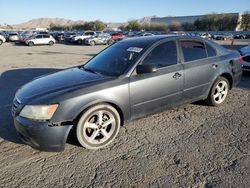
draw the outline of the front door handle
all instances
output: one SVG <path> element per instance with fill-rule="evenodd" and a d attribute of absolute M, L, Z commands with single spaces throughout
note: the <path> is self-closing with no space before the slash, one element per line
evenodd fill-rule
<path fill-rule="evenodd" d="M 213 64 L 212 67 L 213 69 L 217 69 L 218 65 L 217 64 Z"/>
<path fill-rule="evenodd" d="M 173 78 L 177 80 L 178 79 L 183 75 L 177 72 L 173 75 Z"/>

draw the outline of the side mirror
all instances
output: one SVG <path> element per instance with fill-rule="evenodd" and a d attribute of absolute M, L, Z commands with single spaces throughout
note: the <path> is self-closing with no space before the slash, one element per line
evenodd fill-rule
<path fill-rule="evenodd" d="M 149 64 L 147 65 L 138 65 L 136 68 L 136 73 L 138 74 L 153 73 L 157 71 L 157 69 L 155 65 Z"/>

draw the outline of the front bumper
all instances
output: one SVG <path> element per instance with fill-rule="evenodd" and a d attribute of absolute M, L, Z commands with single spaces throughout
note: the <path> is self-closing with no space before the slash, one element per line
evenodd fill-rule
<path fill-rule="evenodd" d="M 15 128 L 19 133 L 23 142 L 32 147 L 39 150 L 46 151 L 54 151 L 56 152 L 63 151 L 69 132 L 73 126 L 74 125 L 56 126 L 49 126 L 49 122 L 40 122 L 34 121 L 18 116 L 17 115 L 14 119 Z"/>

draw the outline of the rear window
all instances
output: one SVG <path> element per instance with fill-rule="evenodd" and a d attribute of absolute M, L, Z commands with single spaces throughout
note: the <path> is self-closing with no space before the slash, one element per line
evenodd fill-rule
<path fill-rule="evenodd" d="M 185 63 L 186 62 L 197 60 L 205 58 L 207 58 L 207 55 L 205 46 L 203 42 L 197 41 L 186 40 L 182 40 L 181 42 L 181 46 L 183 53 Z"/>
<path fill-rule="evenodd" d="M 245 61 L 249 63 L 250 63 L 250 55 L 243 57 L 243 61 Z"/>

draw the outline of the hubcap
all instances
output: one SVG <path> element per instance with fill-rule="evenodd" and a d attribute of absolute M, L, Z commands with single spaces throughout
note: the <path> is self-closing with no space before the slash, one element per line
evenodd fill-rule
<path fill-rule="evenodd" d="M 225 99 L 228 93 L 228 85 L 226 81 L 220 81 L 217 85 L 215 89 L 213 97 L 214 97 L 214 101 L 218 104 L 222 103 Z"/>
<path fill-rule="evenodd" d="M 92 113 L 84 124 L 83 129 L 83 134 L 86 140 L 91 144 L 101 144 L 108 140 L 113 134 L 115 130 L 116 123 L 114 115 L 108 111 L 104 110 L 100 110 L 102 111 L 99 111 Z"/>

